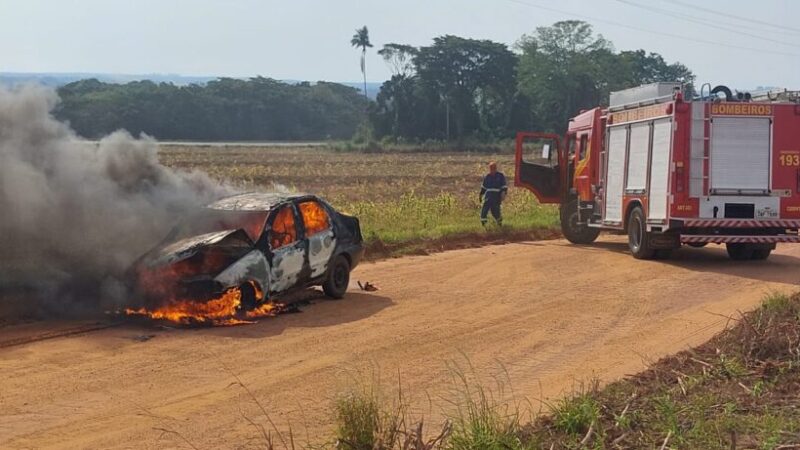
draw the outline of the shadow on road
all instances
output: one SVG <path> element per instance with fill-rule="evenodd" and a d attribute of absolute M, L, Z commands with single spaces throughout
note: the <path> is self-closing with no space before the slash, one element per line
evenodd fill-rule
<path fill-rule="evenodd" d="M 309 289 L 296 304 L 297 308 L 289 312 L 272 317 L 259 318 L 257 323 L 233 326 L 209 327 L 185 327 L 168 323 L 140 318 L 115 315 L 101 317 L 96 320 L 86 318 L 60 319 L 53 317 L 46 317 L 22 321 L 0 322 L 0 349 L 69 336 L 82 335 L 112 328 L 126 334 L 130 339 L 145 341 L 168 330 L 174 332 L 199 333 L 210 336 L 240 338 L 261 338 L 279 335 L 289 328 L 309 328 L 333 326 L 365 319 L 392 305 L 393 301 L 387 297 L 364 292 L 349 292 L 343 300 L 330 300 L 319 291 Z"/>
<path fill-rule="evenodd" d="M 800 258 L 789 255 L 773 253 L 766 261 L 734 261 L 729 258 L 724 246 L 711 244 L 703 248 L 682 247 L 673 251 L 669 258 L 651 261 L 651 263 L 666 264 L 698 272 L 703 272 L 730 275 L 766 282 L 774 282 L 794 284 L 800 284 Z M 600 241 L 589 245 L 569 245 L 575 248 L 587 251 L 606 252 L 613 252 L 631 257 L 627 242 L 616 242 Z"/>
<path fill-rule="evenodd" d="M 200 332 L 222 337 L 243 338 L 261 338 L 279 335 L 289 328 L 319 328 L 335 326 L 365 319 L 392 305 L 393 301 L 389 297 L 363 292 L 349 292 L 342 300 L 330 300 L 321 293 L 303 302 L 298 313 L 287 313 L 261 319 L 255 324 L 230 327 L 217 327 L 201 329 Z"/>

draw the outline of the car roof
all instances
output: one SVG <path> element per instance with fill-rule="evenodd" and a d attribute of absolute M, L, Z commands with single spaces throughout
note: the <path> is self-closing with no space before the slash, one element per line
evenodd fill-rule
<path fill-rule="evenodd" d="M 227 197 L 216 201 L 208 205 L 207 208 L 216 210 L 239 211 L 268 211 L 277 205 L 293 199 L 304 198 L 315 198 L 307 194 L 273 192 L 261 193 L 251 192 Z"/>

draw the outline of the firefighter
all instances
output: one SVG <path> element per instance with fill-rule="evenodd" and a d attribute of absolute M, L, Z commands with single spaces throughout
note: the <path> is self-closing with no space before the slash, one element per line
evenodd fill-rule
<path fill-rule="evenodd" d="M 480 192 L 480 200 L 482 203 L 482 207 L 480 216 L 481 224 L 486 227 L 488 214 L 491 210 L 491 212 L 498 225 L 502 226 L 501 202 L 505 199 L 508 190 L 505 175 L 497 170 L 497 163 L 493 161 L 489 163 L 489 173 L 484 177 L 482 186 Z"/>

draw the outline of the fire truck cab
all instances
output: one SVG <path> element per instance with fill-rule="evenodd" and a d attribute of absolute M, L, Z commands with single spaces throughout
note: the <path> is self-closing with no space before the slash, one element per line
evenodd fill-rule
<path fill-rule="evenodd" d="M 766 259 L 778 243 L 800 242 L 800 104 L 797 95 L 767 96 L 755 102 L 749 94 L 734 95 L 727 87 L 705 85 L 697 99 L 685 99 L 681 83 L 657 83 L 611 93 L 609 107 L 583 111 L 570 120 L 565 137 L 546 133 L 521 132 L 517 134 L 515 185 L 531 190 L 541 203 L 559 204 L 561 228 L 569 242 L 584 244 L 593 243 L 602 229 L 627 233 L 630 250 L 635 259 L 667 257 L 672 250 L 683 245 L 701 247 L 710 243 L 726 245 L 729 256 L 736 260 Z"/>

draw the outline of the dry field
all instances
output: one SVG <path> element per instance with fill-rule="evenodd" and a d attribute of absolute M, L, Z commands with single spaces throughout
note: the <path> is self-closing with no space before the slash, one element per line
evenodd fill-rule
<path fill-rule="evenodd" d="M 269 190 L 277 188 L 321 194 L 338 208 L 360 217 L 367 240 L 392 244 L 484 233 L 478 221 L 479 204 L 478 193 L 487 162 L 495 159 L 513 184 L 513 154 L 429 153 L 403 153 L 379 154 L 340 152 L 318 147 L 301 148 L 293 147 L 175 146 L 163 145 L 160 154 L 161 161 L 169 166 L 186 170 L 201 170 L 216 178 L 246 190 Z M 489 230 L 488 236 L 548 229 L 556 224 L 555 208 L 538 205 L 530 193 L 512 187 L 503 208 L 507 231 Z"/>

